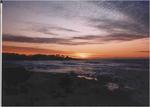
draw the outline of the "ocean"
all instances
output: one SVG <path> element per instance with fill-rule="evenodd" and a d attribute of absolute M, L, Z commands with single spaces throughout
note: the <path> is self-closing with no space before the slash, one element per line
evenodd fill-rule
<path fill-rule="evenodd" d="M 4 61 L 3 64 L 4 65 L 8 67 L 12 66 L 14 67 L 19 66 L 23 67 L 29 71 L 36 72 L 41 72 L 60 73 L 68 73 L 73 72 L 81 76 L 82 75 L 93 78 L 97 77 L 99 75 L 110 75 L 114 77 L 116 77 L 124 81 L 124 85 L 128 88 L 132 89 L 134 91 L 132 96 L 131 94 L 131 96 L 134 100 L 141 103 L 142 104 L 147 104 L 149 100 L 149 60 L 147 59 L 105 59 L 107 60 L 102 59 L 100 60 L 76 60 L 56 61 Z"/>

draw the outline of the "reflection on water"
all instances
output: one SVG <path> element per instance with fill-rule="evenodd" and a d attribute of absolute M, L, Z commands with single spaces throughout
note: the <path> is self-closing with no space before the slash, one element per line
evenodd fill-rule
<path fill-rule="evenodd" d="M 114 73 L 119 70 L 124 71 L 140 71 L 147 70 L 148 68 L 148 64 L 147 60 L 140 60 L 142 61 L 142 62 L 138 62 L 134 61 L 132 64 L 131 62 L 129 63 L 122 61 L 123 62 L 119 61 L 103 60 L 90 61 L 91 60 L 87 61 L 10 61 L 5 63 L 11 63 L 16 66 L 22 66 L 26 68 L 28 70 L 38 72 L 46 72 L 63 73 L 74 72 L 80 74 L 97 74 L 95 75 L 101 74 Z M 145 62 L 143 63 L 142 63 L 143 61 Z"/>
<path fill-rule="evenodd" d="M 109 90 L 112 91 L 113 91 L 119 88 L 119 85 L 115 83 L 107 83 L 106 85 Z"/>
<path fill-rule="evenodd" d="M 97 78 L 85 76 L 83 75 L 78 75 L 77 77 L 86 79 L 91 80 L 96 80 L 97 82 Z"/>

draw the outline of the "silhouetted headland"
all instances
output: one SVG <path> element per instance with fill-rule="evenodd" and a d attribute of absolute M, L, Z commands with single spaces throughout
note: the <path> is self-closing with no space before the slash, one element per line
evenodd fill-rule
<path fill-rule="evenodd" d="M 29 55 L 22 54 L 10 53 L 3 53 L 2 56 L 3 56 L 2 59 L 5 60 L 78 60 L 75 58 L 71 58 L 71 57 L 58 54 L 54 55 L 45 55 L 41 54 Z"/>

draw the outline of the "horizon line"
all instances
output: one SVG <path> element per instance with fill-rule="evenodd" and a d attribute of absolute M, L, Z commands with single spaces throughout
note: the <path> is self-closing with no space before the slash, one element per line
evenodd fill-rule
<path fill-rule="evenodd" d="M 78 58 L 65 55 L 61 54 L 25 54 L 17 53 L 13 52 L 15 53 L 9 52 L 11 53 L 7 52 L 2 52 L 2 54 L 12 54 L 23 55 L 28 56 L 41 55 L 49 56 L 52 55 L 58 55 L 71 58 L 83 60 L 95 60 L 108 59 L 149 59 L 150 57 L 150 56 L 148 57 L 110 57 L 112 58 L 108 57 L 109 58 L 104 57 L 92 58 Z M 2 55 L 2 57 L 3 57 L 3 56 Z"/>

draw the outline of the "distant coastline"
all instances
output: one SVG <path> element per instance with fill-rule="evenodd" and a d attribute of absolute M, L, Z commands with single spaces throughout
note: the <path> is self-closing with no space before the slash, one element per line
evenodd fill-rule
<path fill-rule="evenodd" d="M 23 54 L 13 53 L 2 53 L 2 57 L 3 61 L 6 60 L 144 60 L 142 59 L 147 60 L 148 60 L 150 59 L 145 57 L 143 58 L 144 57 L 134 58 L 116 58 L 118 57 L 114 58 L 104 58 L 90 59 L 86 59 L 74 58 L 67 56 L 59 54 L 48 55 L 42 54 L 27 55 Z"/>
<path fill-rule="evenodd" d="M 2 57 L 3 61 L 6 60 L 78 60 L 80 59 L 73 58 L 71 57 L 58 54 L 54 55 L 46 55 L 42 54 L 28 55 L 23 54 L 11 53 L 2 53 Z"/>

